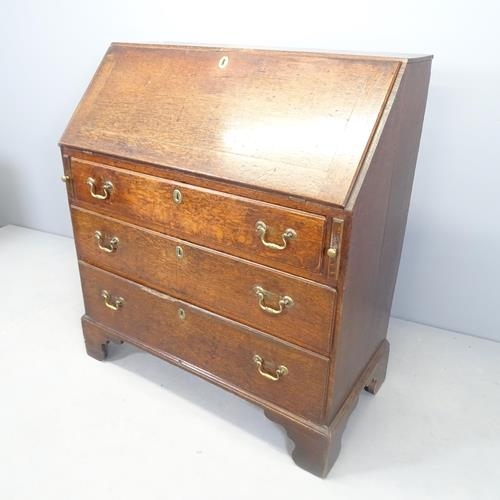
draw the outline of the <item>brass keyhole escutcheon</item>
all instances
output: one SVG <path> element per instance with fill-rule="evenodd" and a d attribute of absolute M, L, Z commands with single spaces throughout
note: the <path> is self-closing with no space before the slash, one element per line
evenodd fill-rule
<path fill-rule="evenodd" d="M 184 252 L 182 247 L 180 246 L 176 246 L 176 255 L 178 259 L 182 259 L 184 255 Z"/>
<path fill-rule="evenodd" d="M 174 189 L 172 195 L 174 203 L 179 204 L 182 202 L 182 194 L 180 190 L 178 189 Z"/>
<path fill-rule="evenodd" d="M 186 314 L 184 310 L 185 309 L 179 308 L 178 311 L 178 316 L 181 320 L 185 320 L 186 316 Z"/>
<path fill-rule="evenodd" d="M 228 56 L 224 56 L 219 59 L 218 67 L 221 69 L 223 69 L 228 66 L 229 60 Z"/>

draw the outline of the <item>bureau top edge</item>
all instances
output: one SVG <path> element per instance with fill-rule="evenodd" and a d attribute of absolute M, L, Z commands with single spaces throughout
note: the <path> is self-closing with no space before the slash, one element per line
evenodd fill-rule
<path fill-rule="evenodd" d="M 229 50 L 245 52 L 266 52 L 316 56 L 333 58 L 366 59 L 370 59 L 377 60 L 382 59 L 397 60 L 401 62 L 417 62 L 423 60 L 433 59 L 434 55 L 428 54 L 405 53 L 358 51 L 354 51 L 323 49 L 317 48 L 311 49 L 291 47 L 241 45 L 237 46 L 229 44 L 208 44 L 198 43 L 194 44 L 177 42 L 172 41 L 158 42 L 151 41 L 146 43 L 132 42 L 112 42 L 111 46 L 137 47 L 170 49 L 185 48 L 196 50 L 205 50 L 220 51 Z"/>

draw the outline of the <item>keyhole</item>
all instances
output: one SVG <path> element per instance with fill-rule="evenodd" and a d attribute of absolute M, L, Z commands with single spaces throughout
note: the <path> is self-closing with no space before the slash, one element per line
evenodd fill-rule
<path fill-rule="evenodd" d="M 172 194 L 173 200 L 176 204 L 180 204 L 182 200 L 182 194 L 180 190 L 178 189 L 174 189 Z"/>
<path fill-rule="evenodd" d="M 219 61 L 218 66 L 220 69 L 224 69 L 228 64 L 229 60 L 228 56 L 223 56 Z"/>

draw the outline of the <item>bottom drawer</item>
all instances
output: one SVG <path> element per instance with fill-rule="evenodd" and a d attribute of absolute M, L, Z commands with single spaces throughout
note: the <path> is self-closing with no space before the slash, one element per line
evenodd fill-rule
<path fill-rule="evenodd" d="M 294 413 L 317 422 L 322 419 L 329 360 L 255 330 L 84 263 L 80 261 L 80 269 L 86 312 L 93 320 L 116 331 L 136 344 L 146 346 L 158 353 L 177 357 L 201 371 L 216 377 L 218 383 L 237 390 L 241 390 L 258 399 L 270 402 Z"/>

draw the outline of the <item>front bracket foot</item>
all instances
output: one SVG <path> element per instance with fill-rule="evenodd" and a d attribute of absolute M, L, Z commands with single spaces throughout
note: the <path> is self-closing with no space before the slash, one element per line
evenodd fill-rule
<path fill-rule="evenodd" d="M 115 342 L 122 343 L 122 341 L 114 338 L 109 335 L 104 333 L 104 330 L 95 326 L 86 316 L 82 316 L 82 327 L 86 350 L 88 355 L 100 361 L 106 360 L 108 353 L 108 346 L 110 342 Z"/>
<path fill-rule="evenodd" d="M 269 408 L 265 408 L 265 414 L 268 418 L 284 427 L 289 437 L 295 444 L 292 457 L 296 464 L 302 468 L 320 477 L 326 477 L 333 466 L 340 453 L 342 441 L 342 436 L 347 424 L 348 418 L 356 406 L 363 388 L 374 395 L 378 391 L 385 378 L 389 351 L 389 343 L 385 340 L 377 350 L 333 419 L 329 425 L 319 425 Z"/>

